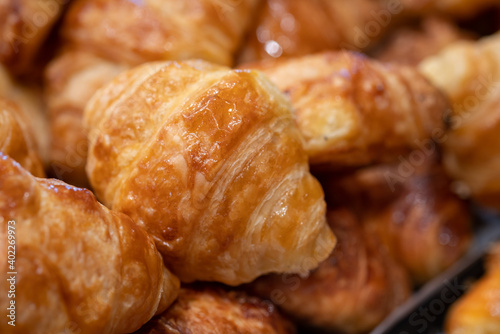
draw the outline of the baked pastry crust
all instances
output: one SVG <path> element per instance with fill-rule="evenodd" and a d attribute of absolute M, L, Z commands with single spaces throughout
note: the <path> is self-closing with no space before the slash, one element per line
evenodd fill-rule
<path fill-rule="evenodd" d="M 260 278 L 250 285 L 249 289 L 264 298 L 269 299 L 292 317 L 306 324 L 342 333 L 368 333 L 394 309 L 405 301 L 411 293 L 411 286 L 409 278 L 404 269 L 390 257 L 374 234 L 365 232 L 363 225 L 352 212 L 344 208 L 329 210 L 327 215 L 329 224 L 338 238 L 338 244 L 329 257 L 305 278 L 297 275 L 271 275 Z"/>
<path fill-rule="evenodd" d="M 176 298 L 180 283 L 165 267 L 153 241 L 142 228 L 136 226 L 130 218 L 122 214 L 110 211 L 98 203 L 90 191 L 70 186 L 58 180 L 35 178 L 7 156 L 0 153 L 0 246 L 7 251 L 7 236 L 15 232 L 15 270 L 8 269 L 7 256 L 0 258 L 0 267 L 3 273 L 17 271 L 15 298 L 17 314 L 15 327 L 8 325 L 6 320 L 0 323 L 0 331 L 5 334 L 16 333 L 61 333 L 74 329 L 81 333 L 124 333 L 136 330 L 156 314 L 166 309 Z M 8 307 L 10 300 L 6 293 L 0 296 L 0 305 L 4 310 Z M 7 291 L 7 280 L 2 280 L 3 291 Z"/>
<path fill-rule="evenodd" d="M 83 126 L 83 111 L 86 104 L 97 90 L 110 81 L 117 75 L 126 69 L 127 65 L 122 65 L 111 62 L 87 52 L 78 50 L 66 50 L 50 64 L 45 73 L 46 85 L 46 95 L 51 127 L 50 131 L 52 135 L 50 157 L 50 168 L 56 177 L 76 186 L 83 187 L 89 186 L 85 170 L 88 149 L 87 134 Z"/>
<path fill-rule="evenodd" d="M 251 297 L 240 291 L 226 291 L 217 287 L 198 287 L 183 287 L 177 300 L 167 311 L 154 318 L 134 334 L 181 334 L 206 333 L 231 334 L 235 333 L 244 334 L 292 334 L 296 332 L 292 324 L 281 316 L 275 306 L 271 303 L 265 302 L 256 297 Z"/>
<path fill-rule="evenodd" d="M 68 42 L 91 53 L 111 61 L 120 62 L 136 65 L 149 61 L 164 60 L 181 60 L 198 58 L 224 65 L 232 65 L 234 54 L 239 46 L 259 0 L 245 0 L 231 1 L 211 0 L 171 1 L 159 0 L 132 1 L 124 0 L 75 0 L 65 18 L 65 24 L 61 32 Z"/>
<path fill-rule="evenodd" d="M 434 57 L 427 58 L 420 66 L 421 71 L 439 87 L 448 94 L 453 106 L 453 113 L 449 120 L 451 128 L 443 144 L 444 163 L 448 173 L 463 184 L 464 193 L 482 204 L 500 209 L 500 162 L 496 150 L 499 146 L 498 131 L 500 127 L 500 109 L 498 105 L 500 98 L 500 88 L 497 83 L 500 78 L 500 32 L 475 42 L 471 41 L 454 43 Z"/>
<path fill-rule="evenodd" d="M 19 163 L 27 170 L 34 175 L 40 177 L 45 176 L 43 165 L 40 159 L 32 131 L 23 117 L 17 105 L 13 102 L 0 97 L 0 152 L 9 156 Z"/>
<path fill-rule="evenodd" d="M 18 74 L 28 74 L 33 67 L 33 63 L 38 52 L 50 31 L 62 12 L 63 6 L 67 1 L 42 1 L 20 0 L 0 0 L 0 63 L 2 63 L 12 72 Z"/>
<path fill-rule="evenodd" d="M 406 157 L 398 164 L 374 166 L 359 170 L 341 178 L 321 178 L 329 205 L 333 206 L 350 207 L 358 216 L 369 233 L 377 235 L 394 259 L 406 269 L 415 283 L 422 284 L 441 273 L 463 256 L 468 249 L 472 237 L 471 216 L 468 204 L 452 192 L 452 183 L 434 154 L 413 165 L 410 161 L 415 162 L 414 156 Z M 420 151 L 421 157 L 425 152 Z"/>
<path fill-rule="evenodd" d="M 355 53 L 345 52 L 327 52 L 319 54 L 291 59 L 282 59 L 274 61 L 266 61 L 244 66 L 262 71 L 290 98 L 293 107 L 296 123 L 305 140 L 305 146 L 313 168 L 336 169 L 344 169 L 379 162 L 397 161 L 398 156 L 417 147 L 416 143 L 433 136 L 433 132 L 444 129 L 443 117 L 448 106 L 446 98 L 421 75 L 414 68 L 394 65 L 386 65 L 369 59 Z"/>
<path fill-rule="evenodd" d="M 232 285 L 248 282 L 262 274 L 270 272 L 303 272 L 313 268 L 329 254 L 335 243 L 335 238 L 326 224 L 323 192 L 317 180 L 311 175 L 299 132 L 294 125 L 289 105 L 284 96 L 258 71 L 233 70 L 201 61 L 165 62 L 145 64 L 122 74 L 95 95 L 86 107 L 85 120 L 89 130 L 89 153 L 87 168 L 89 179 L 97 195 L 107 205 L 130 216 L 153 236 L 169 268 L 185 282 L 196 280 L 217 281 Z"/>

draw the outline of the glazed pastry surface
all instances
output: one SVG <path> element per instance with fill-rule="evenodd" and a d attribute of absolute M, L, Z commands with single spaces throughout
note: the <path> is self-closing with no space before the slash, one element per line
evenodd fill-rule
<path fill-rule="evenodd" d="M 35 178 L 6 155 L 0 154 L 0 247 L 8 249 L 10 237 L 15 231 L 15 250 L 16 256 L 13 271 L 6 255 L 0 261 L 0 267 L 4 273 L 17 271 L 15 287 L 16 327 L 8 325 L 6 320 L 0 323 L 0 332 L 7 334 L 14 333 L 61 333 L 72 330 L 81 333 L 125 333 L 137 330 L 152 317 L 166 309 L 178 295 L 179 281 L 165 267 L 151 237 L 123 214 L 110 211 L 96 201 L 95 197 L 88 190 L 72 187 L 58 180 Z M 6 293 L 0 296 L 0 306 L 5 310 L 11 301 Z M 9 281 L 2 280 L 2 291 L 9 291 Z"/>
<path fill-rule="evenodd" d="M 296 123 L 305 140 L 306 148 L 312 165 L 334 169 L 342 169 L 380 162 L 397 161 L 398 156 L 415 148 L 418 142 L 433 136 L 435 132 L 444 129 L 443 116 L 448 106 L 444 96 L 413 68 L 409 67 L 383 64 L 369 59 L 355 53 L 343 52 L 328 52 L 293 59 L 262 62 L 247 66 L 262 71 L 290 98 L 294 110 Z"/>
<path fill-rule="evenodd" d="M 235 333 L 246 334 L 292 334 L 296 332 L 292 324 L 281 316 L 273 304 L 264 302 L 258 298 L 249 296 L 241 292 L 231 291 L 225 291 L 219 288 L 207 287 L 183 287 L 175 303 L 165 312 L 154 318 L 134 334 L 180 334 L 203 333 L 231 334 Z"/>
<path fill-rule="evenodd" d="M 122 74 L 95 95 L 86 107 L 85 120 L 90 133 L 87 173 L 97 195 L 106 205 L 131 217 L 152 235 L 168 266 L 185 282 L 196 280 L 217 281 L 232 285 L 243 283 L 269 272 L 305 272 L 327 257 L 336 242 L 326 222 L 323 192 L 317 180 L 311 175 L 299 132 L 294 125 L 289 104 L 283 95 L 262 75 L 255 71 L 233 70 L 201 61 L 186 62 L 164 62 L 145 64 Z"/>

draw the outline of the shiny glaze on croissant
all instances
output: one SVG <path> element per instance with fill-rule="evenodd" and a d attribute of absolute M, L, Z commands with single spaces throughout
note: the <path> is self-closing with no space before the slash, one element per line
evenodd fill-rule
<path fill-rule="evenodd" d="M 410 295 L 411 287 L 409 279 L 405 271 L 387 254 L 374 234 L 366 233 L 363 226 L 353 213 L 347 209 L 342 208 L 329 211 L 327 216 L 330 226 L 338 238 L 338 243 L 331 255 L 305 278 L 295 275 L 272 275 L 261 277 L 249 286 L 250 290 L 265 298 L 269 299 L 292 317 L 307 324 L 342 333 L 364 333 L 371 330 Z"/>
<path fill-rule="evenodd" d="M 183 281 L 212 280 L 232 285 L 250 281 L 259 275 L 270 272 L 303 272 L 313 268 L 330 253 L 336 241 L 325 220 L 325 205 L 322 188 L 310 172 L 299 132 L 294 125 L 290 107 L 284 96 L 262 75 L 255 71 L 233 70 L 201 61 L 187 62 L 169 62 L 145 64 L 122 74 L 95 95 L 86 107 L 85 120 L 89 130 L 89 152 L 87 172 L 95 193 L 110 207 L 130 216 L 153 236 L 167 264 Z"/>
<path fill-rule="evenodd" d="M 110 81 L 119 73 L 126 69 L 126 65 L 121 65 L 105 60 L 87 52 L 76 50 L 67 50 L 46 68 L 46 94 L 49 112 L 52 138 L 50 163 L 51 171 L 56 177 L 76 186 L 88 187 L 88 182 L 85 171 L 88 148 L 87 141 L 87 134 L 83 127 L 83 111 L 86 104 L 97 90 Z"/>
<path fill-rule="evenodd" d="M 47 97 L 52 129 L 51 165 L 52 173 L 57 177 L 77 186 L 88 186 L 88 181 L 84 170 L 87 157 L 87 135 L 83 127 L 83 112 L 85 105 L 93 94 L 121 71 L 131 66 L 154 60 L 176 60 L 198 58 L 229 65 L 233 63 L 233 56 L 242 39 L 257 0 L 240 0 L 236 1 L 216 0 L 165 1 L 161 0 L 131 1 L 125 0 L 76 0 L 70 7 L 61 29 L 64 49 L 61 54 L 52 61 L 45 74 Z"/>
<path fill-rule="evenodd" d="M 424 160 L 420 160 L 419 164 L 412 165 L 408 156 L 399 164 L 375 166 L 359 170 L 349 175 L 339 178 L 321 177 L 330 206 L 348 206 L 359 216 L 369 233 L 377 235 L 393 257 L 406 269 L 417 284 L 423 283 L 439 274 L 460 258 L 466 251 L 472 238 L 471 217 L 467 203 L 457 197 L 451 190 L 451 182 L 434 154 Z"/>
<path fill-rule="evenodd" d="M 199 334 L 206 333 L 229 334 L 237 333 L 242 334 L 294 334 L 295 330 L 292 324 L 280 316 L 275 306 L 271 303 L 264 302 L 258 298 L 249 296 L 241 292 L 233 291 L 226 291 L 220 288 L 212 287 L 183 287 L 176 302 L 165 312 L 154 318 L 134 334 Z"/>
<path fill-rule="evenodd" d="M 19 110 L 19 106 L 13 102 L 0 97 L 0 152 L 9 156 L 19 163 L 27 170 L 34 175 L 40 177 L 44 176 L 44 169 L 38 153 L 33 133 L 26 121 L 22 118 L 22 114 Z"/>
<path fill-rule="evenodd" d="M 432 136 L 443 128 L 443 115 L 448 105 L 444 96 L 413 68 L 404 66 L 386 65 L 369 59 L 355 53 L 343 52 L 328 52 L 294 59 L 262 62 L 247 66 L 263 71 L 290 99 L 294 108 L 296 123 L 304 138 L 311 165 L 317 167 L 339 169 L 359 166 L 376 162 L 396 161 L 399 155 L 416 147 L 418 142 Z"/>
<path fill-rule="evenodd" d="M 136 330 L 156 314 L 162 312 L 177 297 L 179 282 L 165 267 L 152 239 L 129 218 L 122 214 L 110 211 L 100 204 L 88 190 L 72 187 L 58 180 L 35 178 L 7 156 L 0 154 L 0 246 L 7 251 L 9 231 L 15 230 L 15 269 L 8 267 L 7 256 L 0 258 L 0 267 L 3 273 L 16 271 L 15 303 L 17 312 L 15 327 L 8 325 L 6 320 L 0 323 L 0 332 L 5 334 L 16 333 L 61 333 L 73 330 L 79 333 L 124 333 Z M 5 310 L 11 301 L 5 292 L 0 297 L 0 306 Z M 3 292 L 8 290 L 8 282 L 4 279 L 1 284 Z"/>
<path fill-rule="evenodd" d="M 450 175 L 464 184 L 467 193 L 474 199 L 485 205 L 500 208 L 500 178 L 498 152 L 498 130 L 500 126 L 500 109 L 498 105 L 500 97 L 500 87 L 497 83 L 500 79 L 500 33 L 476 41 L 454 43 L 437 55 L 426 60 L 420 65 L 420 70 L 448 94 L 453 105 L 453 114 L 450 119 L 451 128 L 443 145 L 445 167 Z"/>
<path fill-rule="evenodd" d="M 446 334 L 495 334 L 500 332 L 500 316 L 498 312 L 500 305 L 500 244 L 496 243 L 493 247 L 490 255 L 486 264 L 487 270 L 486 274 L 473 284 L 471 288 L 456 302 L 452 306 L 447 315 L 445 323 Z"/>

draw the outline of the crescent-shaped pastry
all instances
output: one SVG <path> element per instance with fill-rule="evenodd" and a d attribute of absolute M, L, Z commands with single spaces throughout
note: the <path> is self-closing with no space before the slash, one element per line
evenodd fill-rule
<path fill-rule="evenodd" d="M 330 253 L 336 241 L 326 222 L 323 192 L 317 180 L 311 175 L 299 132 L 293 123 L 290 107 L 284 96 L 262 75 L 255 71 L 233 70 L 201 61 L 184 62 L 165 62 L 145 64 L 122 74 L 95 95 L 86 107 L 85 120 L 89 130 L 89 153 L 87 168 L 89 179 L 97 195 L 109 207 L 127 214 L 153 236 L 169 268 L 184 281 L 202 280 L 217 281 L 232 285 L 248 282 L 260 275 L 270 272 L 303 272 L 313 268 Z"/>
<path fill-rule="evenodd" d="M 418 156 L 414 154 L 406 157 L 398 164 L 382 165 L 365 168 L 341 178 L 321 177 L 329 205 L 343 207 L 347 206 L 356 213 L 369 233 L 377 235 L 390 253 L 410 274 L 415 283 L 422 284 L 436 276 L 457 261 L 467 250 L 472 239 L 471 216 L 467 203 L 459 198 L 452 192 L 450 180 L 434 155 L 421 159 L 426 153 L 419 151 Z M 427 149 L 431 148 L 429 139 Z"/>
<path fill-rule="evenodd" d="M 206 333 L 229 334 L 293 334 L 297 332 L 291 323 L 283 318 L 272 303 L 265 302 L 256 297 L 251 297 L 242 292 L 236 291 L 226 291 L 220 288 L 212 287 L 198 287 L 183 287 L 176 302 L 165 312 L 154 318 L 134 334 L 165 334 L 169 333 L 176 334 L 202 334 Z"/>
<path fill-rule="evenodd" d="M 180 283 L 165 267 L 151 237 L 129 218 L 122 214 L 110 211 L 96 201 L 95 197 L 87 190 L 73 187 L 57 180 L 35 178 L 7 156 L 0 153 L 0 247 L 13 256 L 8 259 L 7 252 L 0 260 L 0 267 L 3 273 L 15 278 L 12 282 L 2 279 L 1 309 L 6 310 L 15 302 L 15 327 L 7 323 L 13 319 L 5 318 L 0 323 L 0 332 L 6 334 L 32 334 L 61 333 L 73 331 L 83 334 L 106 333 L 127 333 L 138 329 L 152 317 L 166 309 L 176 298 Z M 11 291 L 14 295 L 10 297 L 6 291 Z"/>
<path fill-rule="evenodd" d="M 466 191 L 471 197 L 482 204 L 500 209 L 500 168 L 498 131 L 500 127 L 500 87 L 498 83 L 500 79 L 500 33 L 476 41 L 455 43 L 447 48 L 437 55 L 426 59 L 420 66 L 421 71 L 448 94 L 453 105 L 453 113 L 450 118 L 450 124 L 451 128 L 443 142 L 443 160 L 448 173 L 463 184 Z"/>
<path fill-rule="evenodd" d="M 394 309 L 405 301 L 411 293 L 411 286 L 408 276 L 401 266 L 390 257 L 374 234 L 365 232 L 363 226 L 353 213 L 346 209 L 342 208 L 328 211 L 328 223 L 338 238 L 338 243 L 331 255 L 305 278 L 290 274 L 264 276 L 249 285 L 249 289 L 262 297 L 270 300 L 277 305 L 291 317 L 308 325 L 340 333 L 368 333 Z"/>
<path fill-rule="evenodd" d="M 249 23 L 258 0 L 239 0 L 235 1 L 217 0 L 192 0 L 188 1 L 168 0 L 146 0 L 140 1 L 118 0 L 75 0 L 67 14 L 62 31 L 63 36 L 70 44 L 108 60 L 123 62 L 134 65 L 157 60 L 181 60 L 198 58 L 224 65 L 232 65 L 234 54 L 239 46 Z"/>
<path fill-rule="evenodd" d="M 492 334 L 500 332 L 500 316 L 498 312 L 500 305 L 500 244 L 496 243 L 493 247 L 490 255 L 486 264 L 486 273 L 476 282 L 472 286 L 461 298 L 452 305 L 446 317 L 445 328 L 447 334 Z"/>
<path fill-rule="evenodd" d="M 397 161 L 398 156 L 417 147 L 418 142 L 443 132 L 443 116 L 448 106 L 445 97 L 422 76 L 414 68 L 394 65 L 386 65 L 369 59 L 355 53 L 343 52 L 328 52 L 294 59 L 283 59 L 252 64 L 247 66 L 263 71 L 290 99 L 294 108 L 296 124 L 304 138 L 310 162 L 316 168 L 343 169 L 378 162 Z"/>
<path fill-rule="evenodd" d="M 59 1 L 6 0 L 0 0 L 0 62 L 7 66 L 9 70 L 17 74 L 29 74 L 36 56 L 38 52 L 53 26 L 59 17 L 65 4 L 69 0 Z"/>
<path fill-rule="evenodd" d="M 139 1 L 117 0 L 75 0 L 71 5 L 65 17 L 61 29 L 64 51 L 51 62 L 45 73 L 45 80 L 52 133 L 51 154 L 51 168 L 54 175 L 65 181 L 78 186 L 88 186 L 88 180 L 84 171 L 87 157 L 87 135 L 83 127 L 83 111 L 87 102 L 95 92 L 125 68 L 149 61 L 190 59 L 195 58 L 203 59 L 222 64 L 231 65 L 236 51 L 240 44 L 258 0 L 192 0 L 188 1 L 168 0 L 151 0 Z"/>

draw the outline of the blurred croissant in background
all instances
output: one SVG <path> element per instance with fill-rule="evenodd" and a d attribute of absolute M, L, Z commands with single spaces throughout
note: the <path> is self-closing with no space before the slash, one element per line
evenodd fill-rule
<path fill-rule="evenodd" d="M 235 70 L 202 61 L 148 63 L 121 74 L 96 94 L 86 107 L 85 121 L 89 131 L 89 152 L 87 172 L 95 193 L 109 207 L 128 215 L 152 235 L 169 268 L 184 282 L 196 280 L 216 281 L 232 285 L 248 282 L 267 272 L 304 272 L 311 269 L 328 256 L 335 244 L 335 239 L 326 222 L 324 196 L 320 184 L 311 174 L 299 131 L 294 124 L 290 106 L 285 97 L 260 72 Z"/>
<path fill-rule="evenodd" d="M 328 258 L 324 261 L 306 277 L 286 274 L 265 276 L 250 284 L 248 288 L 259 296 L 270 300 L 299 322 L 339 333 L 367 333 L 386 317 L 394 309 L 405 301 L 411 293 L 411 285 L 408 276 L 402 267 L 394 261 L 381 245 L 375 234 L 365 232 L 362 224 L 350 210 L 343 208 L 328 211 L 327 217 L 331 228 L 338 238 L 338 244 Z"/>
<path fill-rule="evenodd" d="M 81 333 L 123 333 L 137 330 L 152 317 L 166 309 L 178 295 L 179 281 L 165 267 L 151 237 L 124 215 L 110 211 L 97 202 L 89 190 L 71 187 L 61 181 L 35 178 L 7 156 L 0 152 L 0 247 L 14 251 L 15 261 L 7 261 L 7 255 L 1 258 L 0 267 L 4 273 L 15 272 L 15 304 L 18 311 L 15 326 L 8 325 L 6 320 L 0 323 L 0 331 L 5 334 L 14 333 L 62 333 L 72 328 Z M 0 297 L 0 305 L 5 311 L 11 300 L 5 292 Z M 9 291 L 12 281 L 4 279 L 1 284 L 3 292 Z M 13 246 L 8 240 L 14 240 Z"/>
<path fill-rule="evenodd" d="M 244 65 L 264 72 L 289 98 L 294 108 L 295 121 L 305 140 L 305 146 L 313 169 L 346 169 L 375 163 L 396 161 L 398 156 L 415 148 L 418 142 L 434 136 L 442 132 L 444 127 L 443 116 L 448 105 L 444 96 L 413 68 L 394 65 L 386 65 L 357 54 L 345 52 L 329 52 L 284 60 L 270 61 Z"/>
<path fill-rule="evenodd" d="M 48 155 L 48 137 L 47 133 L 48 129 L 40 96 L 32 89 L 15 82 L 4 67 L 0 64 L 0 151 L 11 156 L 25 168 L 36 176 L 44 176 L 44 163 Z"/>
<path fill-rule="evenodd" d="M 215 0 L 175 1 L 160 1 L 150 0 L 138 2 L 123 0 L 75 0 L 65 16 L 60 33 L 62 37 L 62 50 L 59 56 L 52 61 L 46 72 L 46 89 L 52 129 L 52 154 L 51 159 L 52 173 L 59 178 L 79 186 L 89 186 L 84 170 L 87 154 L 87 136 L 82 126 L 82 114 L 86 103 L 97 90 L 119 73 L 127 68 L 149 61 L 160 60 L 179 60 L 197 58 L 225 65 L 230 65 L 242 39 L 258 1 L 254 0 L 227 1 Z"/>
<path fill-rule="evenodd" d="M 239 291 L 226 291 L 219 287 L 201 286 L 194 286 L 190 287 L 183 287 L 176 302 L 165 312 L 154 318 L 134 334 L 153 334 L 166 333 L 189 334 L 193 333 L 244 334 L 293 334 L 297 332 L 291 323 L 280 315 L 274 305 L 263 301 L 258 298 L 249 296 Z"/>
<path fill-rule="evenodd" d="M 342 207 L 347 206 L 355 212 L 369 233 L 378 236 L 386 248 L 396 261 L 404 266 L 415 283 L 422 284 L 441 273 L 461 257 L 467 250 L 472 237 L 471 218 L 467 203 L 457 197 L 452 191 L 451 182 L 434 154 L 424 157 L 424 151 L 419 151 L 420 157 L 418 161 L 415 154 L 406 157 L 398 164 L 381 165 L 365 168 L 342 177 L 321 176 L 329 205 Z"/>
<path fill-rule="evenodd" d="M 500 306 L 500 244 L 496 243 L 492 248 L 488 259 L 486 262 L 486 271 L 485 275 L 472 285 L 472 287 L 456 302 L 451 307 L 446 317 L 445 328 L 447 334 L 491 334 L 500 332 L 500 315 L 498 311 Z"/>
<path fill-rule="evenodd" d="M 35 63 L 39 54 L 40 49 L 48 36 L 52 27 L 55 24 L 68 0 L 52 1 L 8 0 L 0 0 L 0 63 L 4 64 L 12 73 L 17 74 L 32 75 L 32 71 L 37 69 Z"/>
<path fill-rule="evenodd" d="M 466 192 L 475 200 L 485 205 L 500 208 L 500 160 L 497 150 L 500 145 L 500 140 L 498 135 L 500 128 L 500 109 L 499 105 L 500 97 L 500 34 L 498 33 L 475 42 L 469 41 L 458 42 L 448 47 L 438 54 L 425 60 L 420 66 L 421 71 L 427 76 L 439 87 L 449 95 L 453 108 L 453 112 L 449 120 L 451 128 L 443 144 L 444 152 L 444 163 L 448 173 L 454 178 L 462 182 L 466 187 Z"/>

